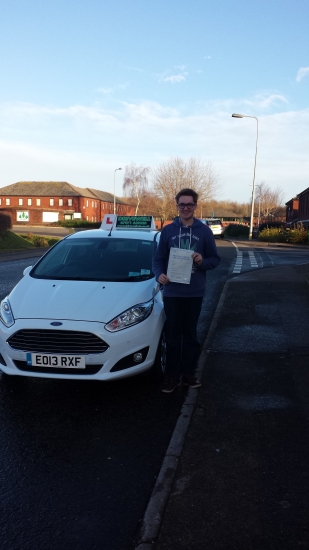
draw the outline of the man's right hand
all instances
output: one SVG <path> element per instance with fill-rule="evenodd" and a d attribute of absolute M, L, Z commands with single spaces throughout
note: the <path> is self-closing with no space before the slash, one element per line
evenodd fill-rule
<path fill-rule="evenodd" d="M 170 281 L 168 277 L 166 277 L 168 276 L 162 273 L 158 278 L 159 279 L 157 279 L 159 283 L 164 285 L 169 283 Z"/>

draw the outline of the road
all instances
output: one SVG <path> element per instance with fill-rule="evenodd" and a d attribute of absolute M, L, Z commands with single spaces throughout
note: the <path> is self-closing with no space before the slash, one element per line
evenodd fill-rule
<path fill-rule="evenodd" d="M 22 549 L 27 550 L 90 550 L 94 549 L 115 550 L 131 550 L 134 536 L 147 504 L 184 399 L 185 390 L 167 396 L 161 393 L 158 385 L 151 384 L 146 377 L 137 377 L 113 383 L 102 383 L 86 381 L 52 380 L 2 376 L 0 382 L 1 454 L 0 458 L 1 496 L 0 544 L 2 550 Z M 208 273 L 208 289 L 199 324 L 199 338 L 204 341 L 226 279 L 238 275 L 233 273 L 237 257 L 237 248 L 230 242 L 217 240 L 222 261 L 218 269 Z M 0 298 L 4 297 L 20 278 L 25 267 L 34 263 L 34 258 L 0 263 Z M 308 261 L 308 252 L 294 249 L 259 249 L 257 261 L 269 259 L 274 265 Z M 255 252 L 254 246 L 238 249 L 243 252 L 242 271 L 258 269 L 251 265 L 249 251 Z"/>

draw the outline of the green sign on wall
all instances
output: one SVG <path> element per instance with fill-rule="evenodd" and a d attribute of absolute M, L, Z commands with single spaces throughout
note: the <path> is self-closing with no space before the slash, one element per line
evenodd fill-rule
<path fill-rule="evenodd" d="M 29 211 L 17 211 L 17 221 L 29 222 Z"/>

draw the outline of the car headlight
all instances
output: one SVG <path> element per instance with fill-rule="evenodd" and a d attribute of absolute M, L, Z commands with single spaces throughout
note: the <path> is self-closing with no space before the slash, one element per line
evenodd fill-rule
<path fill-rule="evenodd" d="M 14 323 L 15 322 L 10 304 L 8 298 L 4 298 L 1 302 L 0 307 L 0 319 L 6 327 L 11 327 Z"/>
<path fill-rule="evenodd" d="M 119 331 L 139 323 L 145 320 L 151 313 L 153 308 L 154 301 L 152 298 L 149 302 L 138 304 L 128 309 L 113 319 L 105 325 L 105 329 L 110 332 L 114 332 Z"/>

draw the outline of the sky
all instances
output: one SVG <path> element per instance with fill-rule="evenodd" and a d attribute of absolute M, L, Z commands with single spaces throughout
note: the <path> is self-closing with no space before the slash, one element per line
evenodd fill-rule
<path fill-rule="evenodd" d="M 64 0 L 1 0 L 0 9 L 0 188 L 18 181 L 66 181 L 74 185 L 104 190 L 121 196 L 125 166 L 134 163 L 154 169 L 172 157 L 188 158 L 197 157 L 212 165 L 221 185 L 216 199 L 249 202 L 252 191 L 256 148 L 256 185 L 264 181 L 271 189 L 282 188 L 285 203 L 309 186 L 309 0 Z M 246 118 L 232 118 L 233 113 L 245 114 Z"/>

